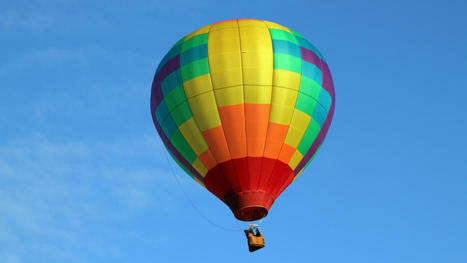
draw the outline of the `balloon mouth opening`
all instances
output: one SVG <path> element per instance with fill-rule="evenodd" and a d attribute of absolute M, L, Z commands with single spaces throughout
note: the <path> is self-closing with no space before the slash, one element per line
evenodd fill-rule
<path fill-rule="evenodd" d="M 269 210 L 264 207 L 260 206 L 251 206 L 249 207 L 245 207 L 241 208 L 235 212 L 234 213 L 235 217 L 239 220 L 244 221 L 254 221 L 259 220 L 267 216 Z"/>
<path fill-rule="evenodd" d="M 231 191 L 226 194 L 223 201 L 228 205 L 237 219 L 243 221 L 255 221 L 263 218 L 267 216 L 270 207 L 274 203 L 275 199 L 270 193 L 264 191 L 258 190 L 260 191 L 251 191 L 237 192 Z"/>

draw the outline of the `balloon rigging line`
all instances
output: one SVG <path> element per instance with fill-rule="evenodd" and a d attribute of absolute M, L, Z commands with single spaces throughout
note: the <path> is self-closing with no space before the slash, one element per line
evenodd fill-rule
<path fill-rule="evenodd" d="M 238 222 L 235 220 L 239 229 L 239 230 L 222 226 L 216 223 L 211 220 L 195 205 L 194 201 L 190 198 L 188 194 L 181 185 L 180 181 L 179 180 L 175 174 L 175 171 L 170 160 L 169 159 L 165 147 L 164 148 L 160 139 L 159 142 L 161 144 L 161 148 L 164 153 L 166 159 L 169 164 L 170 170 L 172 175 L 176 182 L 178 186 L 185 196 L 189 201 L 191 205 L 198 214 L 209 223 L 212 225 L 225 231 L 231 232 L 235 232 L 239 231 L 242 232 L 242 230 Z"/>

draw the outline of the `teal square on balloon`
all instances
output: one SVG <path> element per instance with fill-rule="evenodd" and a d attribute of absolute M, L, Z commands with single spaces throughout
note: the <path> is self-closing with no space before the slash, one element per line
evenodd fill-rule
<path fill-rule="evenodd" d="M 322 89 L 320 93 L 318 101 L 326 110 L 327 111 L 329 110 L 332 102 L 332 99 L 329 93 L 324 89 Z"/>
<path fill-rule="evenodd" d="M 176 70 L 168 75 L 162 80 L 161 84 L 162 92 L 164 95 L 165 96 L 172 90 L 177 87 L 182 85 L 182 81 L 181 74 L 179 69 Z"/>
<path fill-rule="evenodd" d="M 315 109 L 314 113 L 313 113 L 312 117 L 318 124 L 319 122 L 320 127 L 322 127 L 324 123 L 327 116 L 328 111 L 322 106 L 319 104 L 318 104 Z"/>
<path fill-rule="evenodd" d="M 302 64 L 302 75 L 314 80 L 315 81 L 320 85 L 322 85 L 322 71 L 315 65 L 306 61 L 303 61 Z"/>
<path fill-rule="evenodd" d="M 169 113 L 169 111 L 166 104 L 164 100 L 162 100 L 160 104 L 157 107 L 155 113 L 156 118 L 159 123 L 160 125 Z"/>
<path fill-rule="evenodd" d="M 175 123 L 171 116 L 168 116 L 160 125 L 162 129 L 166 135 L 166 136 L 170 138 L 178 129 L 178 127 Z"/>

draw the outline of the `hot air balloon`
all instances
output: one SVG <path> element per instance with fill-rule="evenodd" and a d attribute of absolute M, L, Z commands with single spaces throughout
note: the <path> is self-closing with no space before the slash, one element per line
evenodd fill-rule
<path fill-rule="evenodd" d="M 152 86 L 150 106 L 154 124 L 163 142 L 175 161 L 196 181 L 216 196 L 230 208 L 237 219 L 244 221 L 258 220 L 266 216 L 271 206 L 281 193 L 307 166 L 315 155 L 324 139 L 330 125 L 334 111 L 335 95 L 330 70 L 322 54 L 299 33 L 273 22 L 250 19 L 240 19 L 220 22 L 203 27 L 180 39 L 163 58 L 156 72 Z"/>

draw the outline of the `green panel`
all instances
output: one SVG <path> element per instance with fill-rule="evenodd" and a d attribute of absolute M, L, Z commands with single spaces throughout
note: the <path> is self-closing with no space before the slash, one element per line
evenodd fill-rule
<path fill-rule="evenodd" d="M 302 59 L 291 55 L 279 53 L 274 53 L 273 61 L 274 63 L 274 69 L 281 69 L 290 71 L 295 72 L 301 75 L 301 71 Z"/>
<path fill-rule="evenodd" d="M 311 119 L 306 131 L 298 147 L 297 148 L 302 155 L 304 156 L 311 146 L 315 140 L 319 133 L 321 128 L 320 126 L 315 120 Z"/>
<path fill-rule="evenodd" d="M 294 35 L 290 34 L 289 32 L 278 29 L 269 29 L 270 33 L 272 39 L 283 40 L 289 41 L 297 45 L 299 45 L 298 41 L 297 40 Z"/>
<path fill-rule="evenodd" d="M 204 59 L 197 60 L 190 63 L 182 67 L 181 66 L 181 70 L 183 82 L 185 82 L 192 79 L 209 73 L 209 67 L 208 58 L 204 58 Z"/>
<path fill-rule="evenodd" d="M 303 93 L 310 96 L 316 100 L 320 99 L 319 98 L 320 92 L 322 88 L 321 87 L 317 82 L 312 79 L 302 75 L 301 79 L 299 92 Z"/>
<path fill-rule="evenodd" d="M 203 34 L 199 35 L 193 37 L 189 39 L 184 42 L 182 48 L 181 47 L 181 52 L 183 52 L 187 50 L 196 46 L 197 46 L 209 43 L 208 42 L 208 33 Z"/>
<path fill-rule="evenodd" d="M 186 100 L 183 102 L 173 110 L 170 113 L 176 124 L 179 126 L 182 124 L 187 120 L 193 116 L 191 109 L 187 101 Z"/>
<path fill-rule="evenodd" d="M 186 101 L 186 97 L 183 86 L 179 86 L 170 91 L 164 98 L 165 102 L 170 112 L 171 111 L 174 110 L 173 109 L 184 101 Z"/>
<path fill-rule="evenodd" d="M 170 139 L 171 142 L 174 146 L 180 153 L 189 163 L 193 163 L 197 157 L 197 156 L 183 136 L 181 132 L 178 129 Z"/>
<path fill-rule="evenodd" d="M 298 93 L 297 100 L 295 107 L 297 109 L 309 115 L 310 117 L 314 115 L 313 114 L 318 103 L 316 100 L 309 96 L 301 93 Z"/>

